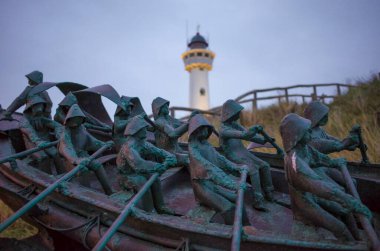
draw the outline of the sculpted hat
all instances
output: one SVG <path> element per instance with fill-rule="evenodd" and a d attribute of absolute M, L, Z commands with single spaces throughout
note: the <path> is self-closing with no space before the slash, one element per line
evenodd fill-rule
<path fill-rule="evenodd" d="M 283 118 L 280 125 L 280 131 L 285 151 L 287 152 L 294 148 L 297 144 L 302 138 L 310 127 L 311 123 L 310 120 L 303 118 L 300 116 L 296 114 L 292 113 L 290 113 Z"/>
<path fill-rule="evenodd" d="M 134 104 L 132 102 L 132 97 L 123 96 L 120 98 L 121 104 L 123 106 L 117 106 L 116 110 L 114 115 L 116 115 L 120 113 L 122 111 L 126 111 L 128 106 L 133 106 Z"/>
<path fill-rule="evenodd" d="M 72 105 L 77 104 L 77 99 L 75 95 L 71 93 L 70 91 L 58 105 L 61 106 L 71 107 Z"/>
<path fill-rule="evenodd" d="M 202 127 L 206 127 L 209 128 L 209 135 L 207 136 L 210 136 L 212 132 L 213 126 L 205 119 L 203 115 L 199 114 L 197 114 L 190 119 L 189 124 L 189 138 L 198 128 Z"/>
<path fill-rule="evenodd" d="M 149 125 L 142 116 L 138 115 L 134 117 L 133 117 L 126 127 L 124 133 L 125 136 L 135 135 L 137 132 L 144 128 L 148 127 Z"/>
<path fill-rule="evenodd" d="M 328 114 L 329 110 L 329 108 L 324 104 L 319 101 L 313 101 L 305 108 L 304 112 L 304 116 L 305 118 L 310 120 L 311 122 L 311 126 L 314 127 L 318 124 L 320 120 Z"/>
<path fill-rule="evenodd" d="M 157 119 L 161 108 L 163 105 L 168 104 L 169 106 L 170 102 L 169 101 L 164 99 L 160 97 L 158 97 L 154 99 L 152 103 L 152 109 L 154 118 Z"/>
<path fill-rule="evenodd" d="M 28 79 L 38 84 L 42 83 L 43 81 L 43 73 L 39 71 L 34 71 L 30 73 L 26 75 L 25 75 Z"/>
<path fill-rule="evenodd" d="M 231 118 L 237 114 L 245 108 L 235 101 L 231 99 L 228 99 L 223 105 L 222 110 L 221 121 L 224 122 Z"/>
<path fill-rule="evenodd" d="M 33 105 L 41 103 L 46 104 L 47 104 L 46 100 L 44 99 L 39 95 L 35 95 L 28 97 L 26 102 L 26 106 L 25 107 L 24 112 L 27 112 Z"/>
<path fill-rule="evenodd" d="M 76 117 L 81 117 L 85 119 L 86 117 L 80 108 L 78 104 L 73 104 L 75 105 L 72 105 L 67 114 L 65 119 L 64 124 L 66 124 L 69 119 Z"/>

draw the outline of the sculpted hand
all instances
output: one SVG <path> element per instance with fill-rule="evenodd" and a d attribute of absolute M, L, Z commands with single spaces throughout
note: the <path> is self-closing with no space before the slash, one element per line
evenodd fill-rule
<path fill-rule="evenodd" d="M 263 131 L 263 127 L 260 125 L 256 125 L 252 126 L 249 130 L 256 133 L 259 133 Z"/>

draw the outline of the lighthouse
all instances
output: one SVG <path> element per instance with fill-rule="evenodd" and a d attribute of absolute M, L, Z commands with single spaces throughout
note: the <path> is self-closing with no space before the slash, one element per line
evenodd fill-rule
<path fill-rule="evenodd" d="M 188 46 L 187 51 L 182 54 L 182 58 L 184 62 L 185 66 L 185 70 L 189 72 L 190 76 L 189 95 L 189 106 L 192 108 L 196 108 L 202 110 L 208 110 L 210 102 L 209 97 L 209 87 L 208 74 L 212 69 L 212 64 L 215 57 L 215 53 L 208 49 L 208 43 L 204 37 L 198 32 L 196 34 L 187 45 Z"/>

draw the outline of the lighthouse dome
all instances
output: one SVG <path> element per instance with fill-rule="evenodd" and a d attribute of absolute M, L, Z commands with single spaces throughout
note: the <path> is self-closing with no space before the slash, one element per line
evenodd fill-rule
<path fill-rule="evenodd" d="M 188 45 L 189 48 L 194 49 L 204 49 L 208 47 L 208 44 L 205 38 L 204 38 L 198 31 L 194 37 L 193 37 Z"/>

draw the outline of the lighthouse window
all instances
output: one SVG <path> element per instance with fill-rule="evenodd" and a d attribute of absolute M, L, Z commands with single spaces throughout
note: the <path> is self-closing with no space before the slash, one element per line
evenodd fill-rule
<path fill-rule="evenodd" d="M 209 53 L 205 53 L 205 57 L 209 57 Z"/>
<path fill-rule="evenodd" d="M 206 92 L 204 88 L 201 88 L 200 91 L 200 95 L 203 96 L 204 96 Z"/>
<path fill-rule="evenodd" d="M 198 56 L 202 56 L 202 53 L 198 52 L 197 55 Z"/>
<path fill-rule="evenodd" d="M 189 57 L 193 57 L 194 55 L 194 53 L 190 53 L 189 56 Z"/>

